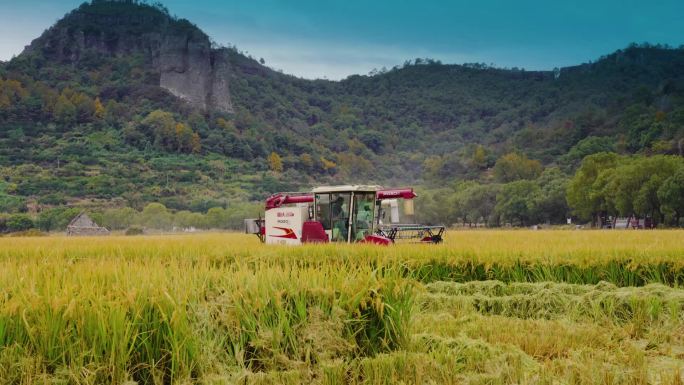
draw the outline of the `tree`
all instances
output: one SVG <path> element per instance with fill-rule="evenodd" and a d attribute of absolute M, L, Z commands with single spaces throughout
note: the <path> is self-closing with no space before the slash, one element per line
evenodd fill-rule
<path fill-rule="evenodd" d="M 106 114 L 106 110 L 99 97 L 95 99 L 94 104 L 94 117 L 99 120 L 101 120 L 105 118 Z"/>
<path fill-rule="evenodd" d="M 76 121 L 77 113 L 76 108 L 70 100 L 63 94 L 58 97 L 55 105 L 53 114 L 55 120 L 63 124 L 72 124 Z"/>
<path fill-rule="evenodd" d="M 0 112 L 8 112 L 12 105 L 12 101 L 10 99 L 8 95 L 0 93 Z"/>
<path fill-rule="evenodd" d="M 176 148 L 176 123 L 172 113 L 161 110 L 154 110 L 147 115 L 141 122 L 142 126 L 149 128 L 154 138 L 155 145 L 166 150 L 172 150 Z"/>
<path fill-rule="evenodd" d="M 200 213 L 192 212 L 185 210 L 177 212 L 174 216 L 174 226 L 182 228 L 189 228 L 193 227 L 198 228 L 207 228 L 207 222 L 205 216 Z"/>
<path fill-rule="evenodd" d="M 681 217 L 684 213 L 684 165 L 680 165 L 675 173 L 664 181 L 657 191 L 657 195 L 662 205 L 661 209 L 665 213 L 671 215 L 676 226 L 679 226 Z"/>
<path fill-rule="evenodd" d="M 478 144 L 473 152 L 472 159 L 472 164 L 475 168 L 482 169 L 486 168 L 487 166 L 487 155 L 485 150 L 483 146 Z"/>
<path fill-rule="evenodd" d="M 657 174 L 652 176 L 643 182 L 635 197 L 633 205 L 634 209 L 634 213 L 640 216 L 650 215 L 654 219 L 657 213 L 660 217 L 660 222 L 664 221 L 663 215 L 660 208 L 661 205 L 657 193 L 660 187 L 663 183 L 664 178 Z"/>
<path fill-rule="evenodd" d="M 623 158 L 622 162 L 618 163 L 614 169 L 603 171 L 606 175 L 606 189 L 603 195 L 607 197 L 609 208 L 614 207 L 618 215 L 629 216 L 634 214 L 638 216 L 650 216 L 654 219 L 663 219 L 657 194 L 658 189 L 665 179 L 672 175 L 676 170 L 676 166 L 679 160 L 675 157 L 658 155 L 651 157 L 639 157 Z"/>
<path fill-rule="evenodd" d="M 105 210 L 101 225 L 111 230 L 121 230 L 129 228 L 135 221 L 138 212 L 130 207 L 125 207 L 121 208 L 114 208 Z"/>
<path fill-rule="evenodd" d="M 226 219 L 225 228 L 236 229 L 241 229 L 244 224 L 244 218 L 251 218 L 263 215 L 262 214 L 263 206 L 259 203 L 239 203 L 239 202 L 231 205 L 226 211 Z"/>
<path fill-rule="evenodd" d="M 299 163 L 302 169 L 306 171 L 309 171 L 313 169 L 314 163 L 313 159 L 311 155 L 307 153 L 302 153 L 299 157 Z"/>
<path fill-rule="evenodd" d="M 192 145 L 193 137 L 193 132 L 187 124 L 179 122 L 175 126 L 175 131 L 176 139 L 175 137 L 176 147 L 177 152 L 192 152 L 193 143 Z"/>
<path fill-rule="evenodd" d="M 332 175 L 336 172 L 337 165 L 334 161 L 326 159 L 325 157 L 321 156 L 320 158 L 321 166 L 324 172 L 328 173 L 328 174 Z"/>
<path fill-rule="evenodd" d="M 200 137 L 198 133 L 193 133 L 192 136 L 190 144 L 190 152 L 194 154 L 199 154 L 201 150 L 201 142 Z"/>
<path fill-rule="evenodd" d="M 220 128 L 227 133 L 232 133 L 234 134 L 238 133 L 234 123 L 223 118 L 219 117 L 216 121 L 216 125 Z"/>
<path fill-rule="evenodd" d="M 352 179 L 358 178 L 362 175 L 367 175 L 372 170 L 373 166 L 371 162 L 366 157 L 350 153 L 345 152 L 337 154 L 337 161 L 338 169 L 343 176 Z"/>
<path fill-rule="evenodd" d="M 7 229 L 11 232 L 16 232 L 25 231 L 34 228 L 34 223 L 32 219 L 28 216 L 24 214 L 17 214 L 9 217 L 6 223 Z"/>
<path fill-rule="evenodd" d="M 464 224 L 480 223 L 481 219 L 485 224 L 492 225 L 497 224 L 498 221 L 495 215 L 496 198 L 500 187 L 498 184 L 490 184 L 486 185 L 473 182 L 465 182 L 458 186 L 453 197 L 453 215 L 460 218 Z"/>
<path fill-rule="evenodd" d="M 17 212 L 22 210 L 25 206 L 25 201 L 23 198 L 13 195 L 8 194 L 13 191 L 11 190 L 16 190 L 16 185 L 6 183 L 0 179 L 0 212 L 8 213 L 9 212 Z"/>
<path fill-rule="evenodd" d="M 615 152 L 615 138 L 590 136 L 581 140 L 569 150 L 567 154 L 563 155 L 560 159 L 561 163 L 565 164 L 571 167 L 577 166 L 586 156 L 601 152 Z"/>
<path fill-rule="evenodd" d="M 206 221 L 208 228 L 219 229 L 225 229 L 227 226 L 228 212 L 224 209 L 220 207 L 213 207 L 208 210 L 206 216 Z"/>
<path fill-rule="evenodd" d="M 611 153 L 600 153 L 586 157 L 575 175 L 570 182 L 567 193 L 568 203 L 578 215 L 584 218 L 612 215 L 629 216 L 635 215 L 639 217 L 646 216 L 663 221 L 666 212 L 663 208 L 659 192 L 666 181 L 676 175 L 683 162 L 680 157 L 660 155 L 648 157 L 619 157 Z M 661 193 L 666 198 L 669 187 Z M 669 193 L 676 194 L 676 188 Z"/>
<path fill-rule="evenodd" d="M 416 201 L 416 213 L 421 216 L 416 219 L 422 223 L 431 224 L 440 224 L 451 225 L 455 220 L 453 210 L 450 209 L 452 205 L 452 190 L 444 188 L 423 193 L 419 192 L 421 199 Z"/>
<path fill-rule="evenodd" d="M 3 81 L 0 77 L 0 111 L 12 108 L 19 104 L 21 104 L 27 100 L 29 96 L 29 92 L 18 80 L 10 79 Z"/>
<path fill-rule="evenodd" d="M 384 137 L 380 132 L 368 130 L 368 131 L 361 132 L 359 136 L 361 141 L 365 146 L 371 150 L 376 153 L 380 153 L 385 142 Z"/>
<path fill-rule="evenodd" d="M 57 230 L 65 230 L 70 221 L 80 213 L 81 209 L 76 208 L 56 207 L 57 208 L 48 209 L 41 212 L 35 222 L 35 226 L 41 230 L 47 232 Z"/>
<path fill-rule="evenodd" d="M 528 224 L 534 217 L 536 209 L 534 206 L 534 200 L 539 192 L 539 187 L 534 181 L 524 180 L 519 180 L 503 185 L 497 197 L 496 211 L 501 216 L 503 220 L 510 221 L 518 220 L 521 226 Z"/>
<path fill-rule="evenodd" d="M 549 168 L 543 172 L 536 182 L 539 187 L 539 192 L 534 199 L 534 206 L 537 216 L 541 220 L 552 223 L 563 223 L 567 217 L 570 210 L 567 204 L 566 195 L 567 186 L 569 181 L 566 175 L 561 172 L 558 168 Z"/>
<path fill-rule="evenodd" d="M 423 171 L 427 178 L 434 180 L 438 180 L 442 179 L 442 171 L 444 167 L 445 163 L 444 158 L 438 155 L 431 155 L 424 160 L 422 166 Z"/>
<path fill-rule="evenodd" d="M 614 167 L 620 159 L 617 154 L 613 153 L 604 152 L 591 155 L 584 158 L 580 167 L 570 181 L 567 188 L 566 197 L 568 203 L 574 214 L 583 220 L 591 220 L 594 225 L 599 214 L 606 211 L 606 198 L 603 193 L 604 183 L 596 183 L 599 177 L 604 170 Z"/>
<path fill-rule="evenodd" d="M 128 122 L 124 127 L 122 131 L 123 137 L 124 142 L 132 146 L 140 148 L 144 147 L 145 144 L 149 143 L 144 133 L 140 131 L 136 125 L 132 122 Z"/>
<path fill-rule="evenodd" d="M 170 229 L 172 224 L 172 217 L 165 206 L 160 203 L 149 203 L 143 210 L 140 216 L 141 223 L 145 226 L 156 229 Z"/>
<path fill-rule="evenodd" d="M 283 171 L 283 165 L 281 157 L 276 153 L 275 152 L 271 152 L 271 153 L 268 157 L 268 161 L 269 169 L 277 173 L 279 173 Z"/>
<path fill-rule="evenodd" d="M 105 121 L 111 125 L 121 125 L 127 117 L 127 113 L 130 113 L 123 104 L 119 103 L 115 99 L 110 99 L 107 103 L 105 109 L 105 113 L 104 117 Z"/>
<path fill-rule="evenodd" d="M 75 107 L 76 111 L 76 115 L 78 122 L 91 122 L 95 114 L 95 104 L 93 100 L 87 95 L 83 93 L 74 93 L 70 98 L 72 103 Z"/>
<path fill-rule="evenodd" d="M 540 162 L 536 160 L 528 159 L 526 155 L 522 155 L 515 153 L 509 153 L 498 159 L 494 167 L 494 175 L 497 181 L 504 183 L 510 182 L 523 179 L 529 180 L 537 178 L 542 173 L 542 166 Z"/>

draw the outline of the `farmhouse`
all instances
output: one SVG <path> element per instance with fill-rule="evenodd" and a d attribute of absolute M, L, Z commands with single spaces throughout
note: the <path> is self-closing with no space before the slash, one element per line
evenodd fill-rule
<path fill-rule="evenodd" d="M 85 212 L 81 212 L 71 221 L 67 227 L 67 236 L 83 236 L 104 235 L 108 235 L 110 234 L 109 230 L 105 228 L 100 226 L 89 217 Z"/>

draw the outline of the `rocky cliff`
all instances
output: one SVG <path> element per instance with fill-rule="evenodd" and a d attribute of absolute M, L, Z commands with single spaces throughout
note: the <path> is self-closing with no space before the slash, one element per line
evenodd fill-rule
<path fill-rule="evenodd" d="M 72 12 L 49 29 L 27 47 L 25 53 L 40 54 L 47 59 L 78 66 L 92 65 L 102 59 L 139 55 L 143 60 L 145 70 L 154 74 L 153 80 L 156 84 L 199 109 L 226 112 L 233 112 L 229 86 L 231 70 L 229 57 L 223 49 L 213 49 L 208 36 L 189 22 L 172 18 L 164 9 L 143 4 L 133 4 L 126 2 L 96 2 L 92 4 L 85 4 Z"/>

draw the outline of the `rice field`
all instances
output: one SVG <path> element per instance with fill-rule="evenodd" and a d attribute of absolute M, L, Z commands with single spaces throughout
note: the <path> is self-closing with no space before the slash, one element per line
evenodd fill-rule
<path fill-rule="evenodd" d="M 442 245 L 397 245 L 390 247 L 354 245 L 329 245 L 290 247 L 261 245 L 255 237 L 230 233 L 131 237 L 71 238 L 56 236 L 37 238 L 0 238 L 0 384 L 573 384 L 684 384 L 684 231 L 501 231 L 451 231 Z"/>

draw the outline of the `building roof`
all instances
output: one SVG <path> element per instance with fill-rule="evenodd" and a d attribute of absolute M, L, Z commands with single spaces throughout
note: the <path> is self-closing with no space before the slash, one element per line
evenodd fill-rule
<path fill-rule="evenodd" d="M 101 227 L 88 216 L 85 212 L 86 211 L 82 211 L 82 212 L 72 219 L 70 223 L 69 223 L 67 227 L 80 227 L 78 228 L 87 227 Z"/>

